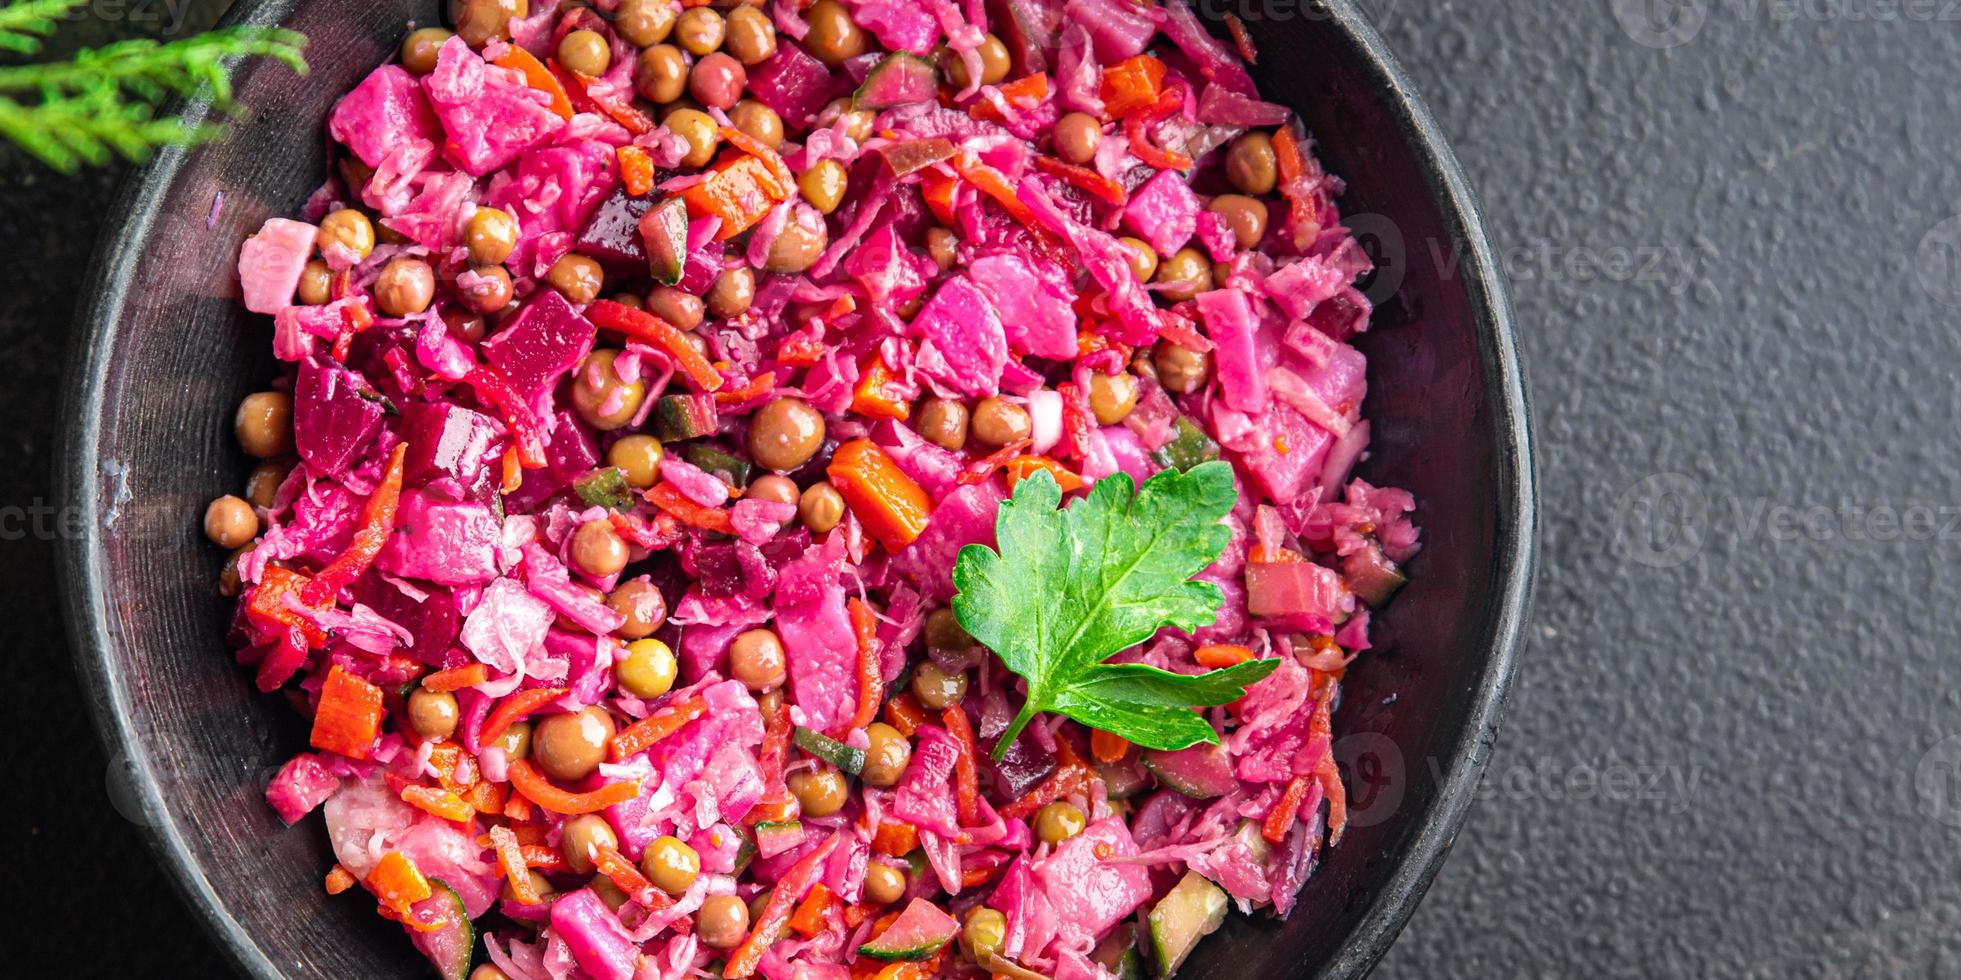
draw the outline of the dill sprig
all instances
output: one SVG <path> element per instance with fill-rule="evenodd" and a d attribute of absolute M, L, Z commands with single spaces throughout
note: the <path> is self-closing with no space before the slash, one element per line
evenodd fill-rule
<path fill-rule="evenodd" d="M 83 164 L 100 165 L 117 156 L 139 162 L 160 146 L 197 144 L 220 135 L 223 126 L 158 114 L 158 105 L 168 97 L 206 95 L 221 109 L 229 108 L 232 93 L 224 71 L 227 61 L 242 57 L 271 57 L 305 74 L 304 35 L 280 28 L 237 26 L 165 43 L 143 37 L 85 51 L 64 62 L 0 66 L 0 135 L 55 169 L 66 173 Z M 18 0 L 0 9 L 0 47 L 31 53 L 54 27 L 54 19 L 86 0 Z"/>
<path fill-rule="evenodd" d="M 25 54 L 31 54 L 39 50 L 42 38 L 53 32 L 57 26 L 57 20 L 89 0 L 19 0 L 0 10 L 0 48 Z"/>

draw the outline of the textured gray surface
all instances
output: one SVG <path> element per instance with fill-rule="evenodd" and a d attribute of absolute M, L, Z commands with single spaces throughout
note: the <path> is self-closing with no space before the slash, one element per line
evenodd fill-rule
<path fill-rule="evenodd" d="M 1485 796 L 1380 976 L 1955 976 L 1958 899 L 1954 796 L 1939 797 L 1955 751 L 1926 752 L 1961 726 L 1955 691 L 1957 487 L 1955 285 L 1934 230 L 1961 202 L 1961 106 L 1954 87 L 1961 23 L 1939 3 L 1879 23 L 1885 3 L 1661 2 L 1663 31 L 1631 15 L 1647 1 L 1398 3 L 1386 16 L 1388 36 L 1455 142 L 1510 271 L 1538 427 L 1545 537 L 1534 626 Z M 1618 253 L 1636 257 L 1632 268 L 1598 271 Z M 1930 799 L 1915 793 L 1924 756 Z M 1670 50 L 1639 43 L 1688 39 Z"/>
<path fill-rule="evenodd" d="M 1876 1 L 1656 0 L 1661 22 L 1633 17 L 1649 0 L 1373 1 L 1391 41 L 1454 141 L 1509 265 L 1538 419 L 1545 512 L 1540 598 L 1501 748 L 1458 847 L 1379 976 L 1959 976 L 1961 782 L 1960 701 L 1953 692 L 1961 491 L 1955 332 L 1961 290 L 1947 218 L 1961 211 L 1961 98 L 1952 87 L 1961 52 L 1961 12 Z M 0 506 L 0 573 L 11 643 L 0 732 L 10 746 L 0 878 L 36 897 L 7 903 L 0 927 L 31 951 L 62 951 L 70 974 L 214 975 L 219 969 L 113 805 L 49 603 L 51 544 L 20 522 L 44 490 L 55 432 L 47 392 L 110 178 L 53 179 L 10 156 L 0 156 L 1 346 L 13 380 L 0 387 Z M 126 15 L 90 15 L 73 37 L 142 32 Z M 87 916 L 112 924 L 101 941 L 76 942 Z M 1419 241 L 1404 261 L 1434 260 Z"/>

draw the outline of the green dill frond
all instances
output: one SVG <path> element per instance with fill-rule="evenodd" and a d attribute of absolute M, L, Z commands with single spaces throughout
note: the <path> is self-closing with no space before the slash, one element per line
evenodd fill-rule
<path fill-rule="evenodd" d="M 0 49 L 29 54 L 39 51 L 41 39 L 55 31 L 58 19 L 89 0 L 18 0 L 0 10 Z"/>
<path fill-rule="evenodd" d="M 150 105 L 117 100 L 48 102 L 38 105 L 23 105 L 0 97 L 0 134 L 59 172 L 71 172 L 82 164 L 100 166 L 118 155 L 133 162 L 145 161 L 157 147 L 168 145 L 191 145 L 218 136 L 223 130 L 213 125 L 196 125 L 177 117 L 155 118 Z"/>
<path fill-rule="evenodd" d="M 281 28 L 237 26 L 165 43 L 143 37 L 84 51 L 65 62 L 0 66 L 0 139 L 9 140 L 57 171 L 70 172 L 82 165 L 101 165 L 117 157 L 140 162 L 161 146 L 199 143 L 222 133 L 222 126 L 157 115 L 159 104 L 171 96 L 207 96 L 220 108 L 229 108 L 232 94 L 224 69 L 229 60 L 244 57 L 269 57 L 305 74 L 304 35 Z M 31 53 L 55 26 L 55 19 L 87 0 L 17 0 L 0 8 L 0 48 Z"/>

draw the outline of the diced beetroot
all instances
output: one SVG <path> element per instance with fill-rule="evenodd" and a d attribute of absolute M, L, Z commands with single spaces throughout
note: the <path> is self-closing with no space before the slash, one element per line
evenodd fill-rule
<path fill-rule="evenodd" d="M 283 218 L 271 218 L 266 221 L 259 232 L 248 238 L 241 246 L 238 265 L 243 303 L 250 312 L 275 315 L 290 306 L 304 268 L 311 254 L 317 234 L 316 226 Z"/>
<path fill-rule="evenodd" d="M 484 358 L 499 370 L 521 398 L 533 404 L 552 389 L 560 377 L 578 365 L 591 350 L 597 329 L 571 306 L 557 289 L 543 289 L 526 302 L 508 325 L 481 343 Z"/>
<path fill-rule="evenodd" d="M 411 487 L 421 486 L 440 478 L 451 478 L 462 488 L 474 487 L 486 473 L 500 429 L 490 417 L 454 404 L 415 402 L 402 408 L 402 437 L 409 447 L 405 459 L 405 484 Z"/>
<path fill-rule="evenodd" d="M 337 103 L 329 118 L 328 129 L 331 136 L 347 147 L 369 167 L 378 167 L 391 151 L 419 140 L 439 144 L 443 141 L 442 129 L 426 95 L 417 79 L 399 65 L 389 64 L 377 68 Z"/>
<path fill-rule="evenodd" d="M 550 107 L 550 97 L 514 79 L 515 73 L 489 65 L 459 37 L 453 37 L 441 48 L 436 68 L 421 81 L 445 133 L 442 152 L 455 166 L 474 177 L 482 177 L 556 135 L 566 124 Z"/>
<path fill-rule="evenodd" d="M 849 81 L 834 74 L 821 62 L 787 39 L 780 39 L 776 54 L 750 70 L 748 91 L 760 102 L 777 112 L 788 126 L 805 126 Z"/>
<path fill-rule="evenodd" d="M 987 0 L 986 7 L 991 23 L 1009 51 L 1013 73 L 1018 76 L 1045 72 L 1048 67 L 1045 51 L 1055 48 L 1061 22 L 1061 5 L 1030 0 Z"/>
<path fill-rule="evenodd" d="M 1269 500 L 1284 503 L 1295 499 L 1312 486 L 1322 469 L 1333 436 L 1323 428 L 1312 423 L 1291 408 L 1276 401 L 1267 413 L 1260 418 L 1253 449 L 1239 453 L 1238 457 L 1255 487 Z"/>
<path fill-rule="evenodd" d="M 639 219 L 652 204 L 651 198 L 630 198 L 623 189 L 618 189 L 601 203 L 580 233 L 573 250 L 599 261 L 609 274 L 634 274 L 645 268 L 646 258 L 638 228 Z"/>
<path fill-rule="evenodd" d="M 311 357 L 299 370 L 294 393 L 294 435 L 297 452 L 313 470 L 325 474 L 341 474 L 372 442 L 384 413 L 381 397 L 369 388 L 361 375 Z"/>

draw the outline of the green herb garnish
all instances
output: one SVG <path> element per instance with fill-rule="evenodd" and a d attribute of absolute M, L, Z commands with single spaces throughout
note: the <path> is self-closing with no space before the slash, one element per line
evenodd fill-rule
<path fill-rule="evenodd" d="M 168 97 L 207 94 L 218 108 L 229 108 L 231 92 L 223 70 L 228 59 L 249 56 L 271 56 L 303 74 L 307 67 L 301 53 L 306 38 L 292 30 L 237 25 L 166 43 L 141 37 L 82 52 L 68 62 L 0 66 L 0 138 L 7 139 L 59 171 L 70 172 L 82 164 L 100 165 L 116 155 L 138 162 L 159 146 L 200 144 L 222 133 L 221 126 L 190 117 L 157 116 L 157 107 Z M 0 8 L 0 49 L 32 55 L 63 18 L 87 0 L 16 0 Z"/>
<path fill-rule="evenodd" d="M 1212 623 L 1224 598 L 1215 585 L 1191 579 L 1216 559 L 1230 539 L 1230 530 L 1218 522 L 1233 508 L 1237 495 L 1229 465 L 1214 461 L 1185 471 L 1161 470 L 1139 489 L 1122 473 L 1101 479 L 1085 499 L 1061 510 L 1061 491 L 1051 475 L 1041 470 L 1018 482 L 1012 499 L 1002 502 L 996 523 L 998 551 L 977 544 L 963 548 L 955 568 L 953 608 L 962 626 L 1027 682 L 1027 701 L 993 751 L 997 761 L 1037 712 L 1051 710 L 1148 748 L 1171 750 L 1218 741 L 1217 731 L 1192 708 L 1230 703 L 1277 667 L 1277 660 L 1258 660 L 1198 675 L 1182 675 L 1139 664 L 1107 665 L 1104 660 L 1151 637 L 1162 626 L 1192 631 Z"/>

